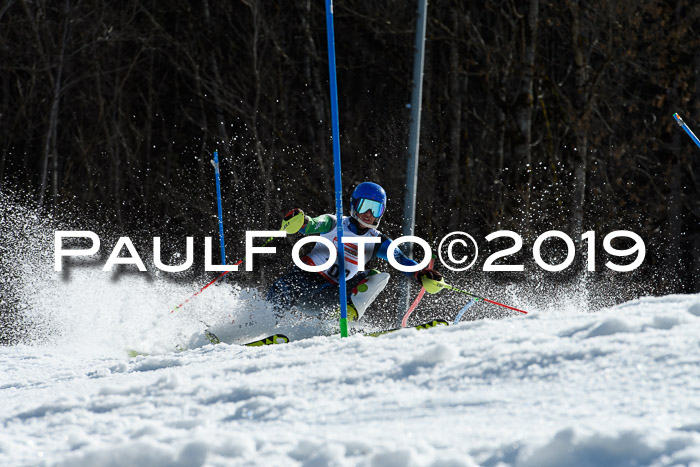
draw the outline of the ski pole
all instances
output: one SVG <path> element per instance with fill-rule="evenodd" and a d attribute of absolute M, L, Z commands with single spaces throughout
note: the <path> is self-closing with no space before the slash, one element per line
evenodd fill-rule
<path fill-rule="evenodd" d="M 452 290 L 456 292 L 464 294 L 484 301 L 490 303 L 507 308 L 524 314 L 528 313 L 527 311 L 521 310 L 511 306 L 507 305 L 481 297 L 469 292 L 460 289 L 455 287 L 448 284 L 444 284 L 444 288 Z"/>
<path fill-rule="evenodd" d="M 187 299 L 179 305 L 174 308 L 170 313 L 173 313 L 183 306 L 202 292 L 220 279 L 231 271 L 225 271 L 221 273 L 221 274 L 201 288 Z M 240 260 L 236 265 L 240 265 L 244 260 Z"/>
<path fill-rule="evenodd" d="M 692 131 L 684 122 L 678 113 L 674 113 L 673 116 L 677 122 L 679 126 L 683 129 L 694 142 L 700 149 L 700 141 L 698 138 Z"/>
<path fill-rule="evenodd" d="M 472 298 L 458 313 L 455 318 L 453 325 L 455 325 L 459 323 L 462 317 L 468 309 L 472 307 L 479 299 L 477 298 Z"/>
<path fill-rule="evenodd" d="M 418 294 L 403 317 L 401 323 L 401 327 L 406 327 L 409 316 L 410 316 L 422 299 L 422 298 L 425 293 L 425 289 L 422 287 Z"/>
<path fill-rule="evenodd" d="M 401 327 L 407 327 L 407 322 L 409 317 L 418 305 L 426 291 L 424 287 L 421 287 L 421 289 L 411 305 L 403 317 L 401 323 Z M 432 269 L 434 262 L 434 256 L 430 261 L 428 268 Z"/>
<path fill-rule="evenodd" d="M 522 313 L 527 315 L 527 312 L 483 297 L 476 295 L 472 293 L 453 286 L 446 283 L 442 280 L 438 281 L 426 278 L 423 278 L 423 285 L 429 293 L 433 294 L 438 292 L 443 289 L 448 289 L 463 294 L 468 295 L 474 298 L 478 299 Z"/>
<path fill-rule="evenodd" d="M 219 280 L 231 271 L 225 271 L 205 285 L 183 302 L 179 305 L 174 308 L 170 313 L 173 313 L 179 309 L 191 300 L 201 293 L 210 286 L 215 283 Z M 267 239 L 262 246 L 266 245 L 276 237 L 272 236 Z M 237 266 L 242 264 L 244 260 L 240 260 L 234 265 Z"/>

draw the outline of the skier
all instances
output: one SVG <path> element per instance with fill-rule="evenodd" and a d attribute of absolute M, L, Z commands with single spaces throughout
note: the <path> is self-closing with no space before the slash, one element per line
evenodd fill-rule
<path fill-rule="evenodd" d="M 344 237 L 379 237 L 379 243 L 344 243 L 346 277 L 348 294 L 347 315 L 349 321 L 359 320 L 381 291 L 385 288 L 390 277 L 388 273 L 375 270 L 364 271 L 366 263 L 376 257 L 388 261 L 387 254 L 391 239 L 377 230 L 380 221 L 386 210 L 386 191 L 379 185 L 372 182 L 363 182 L 356 187 L 351 198 L 351 217 L 342 217 Z M 279 318 L 296 305 L 326 312 L 338 309 L 338 277 L 339 268 L 337 260 L 332 266 L 318 273 L 305 271 L 295 265 L 271 286 L 267 294 L 267 300 L 272 303 Z M 307 217 L 301 209 L 295 207 L 285 215 L 282 227 L 289 234 L 319 235 L 331 241 L 338 248 L 336 233 L 336 215 L 326 214 L 313 218 Z M 329 249 L 318 241 L 312 250 L 300 260 L 312 266 L 326 263 L 329 258 Z M 443 277 L 436 271 L 427 268 L 413 273 L 404 273 L 413 277 L 421 284 L 424 278 L 440 281 Z M 400 265 L 413 266 L 418 263 L 407 257 L 397 247 L 393 256 Z M 364 264 L 359 264 L 358 248 L 364 248 Z"/>

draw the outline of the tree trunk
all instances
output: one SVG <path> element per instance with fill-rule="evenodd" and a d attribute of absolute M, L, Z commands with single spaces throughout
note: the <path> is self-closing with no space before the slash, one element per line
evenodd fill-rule
<path fill-rule="evenodd" d="M 688 225 L 695 226 L 693 230 L 694 241 L 691 237 L 689 247 L 692 253 L 688 267 L 691 272 L 691 278 L 688 285 L 690 287 L 689 292 L 695 292 L 700 291 L 700 260 L 700 229 L 696 226 L 700 225 L 700 197 L 690 195 L 690 212 L 691 219 Z M 695 92 L 693 99 L 694 114 L 698 116 L 698 110 L 700 110 L 700 50 L 696 49 L 694 59 Z M 697 153 L 689 162 L 689 171 L 692 171 L 693 163 L 695 161 L 696 167 L 700 166 L 697 162 Z"/>
<path fill-rule="evenodd" d="M 264 189 L 261 195 L 263 207 L 262 212 L 256 211 L 254 216 L 264 222 L 269 218 L 271 210 L 271 199 L 273 188 L 273 182 L 271 177 L 272 171 L 272 163 L 268 166 L 265 159 L 266 152 L 259 135 L 258 124 L 258 116 L 263 85 L 261 79 L 260 66 L 261 68 L 260 45 L 262 30 L 262 15 L 260 9 L 260 5 L 256 2 L 251 2 L 250 7 L 252 15 L 253 27 L 252 50 L 252 59 L 254 91 L 253 106 L 251 110 L 251 123 L 250 127 L 253 133 L 254 145 L 254 152 L 258 167 L 260 179 Z M 264 269 L 259 280 L 265 282 L 265 275 Z"/>
<path fill-rule="evenodd" d="M 232 156 L 230 149 L 231 141 L 223 112 L 225 105 L 223 98 L 225 87 L 221 75 L 217 59 L 213 49 L 209 52 L 209 60 L 214 76 L 216 85 L 212 93 L 214 98 L 215 104 L 214 112 L 217 123 L 218 131 L 217 139 L 221 142 L 221 151 L 223 155 Z M 203 0 L 205 24 L 206 28 L 211 30 L 211 20 L 209 4 L 209 0 Z"/>
<path fill-rule="evenodd" d="M 57 197 L 58 169 L 56 140 L 57 136 L 58 119 L 59 107 L 62 89 L 62 80 L 64 65 L 66 43 L 69 29 L 70 0 L 66 0 L 63 19 L 63 29 L 60 44 L 59 54 L 55 65 L 49 67 L 49 73 L 52 79 L 53 85 L 51 105 L 50 105 L 48 126 L 44 142 L 43 161 L 42 165 L 41 184 L 39 196 L 39 208 L 43 207 L 45 194 L 48 182 L 49 168 L 49 161 L 51 158 L 52 164 L 52 194 L 55 203 Z M 55 67 L 55 77 L 51 70 Z"/>
<path fill-rule="evenodd" d="M 450 96 L 449 105 L 449 136 L 450 158 L 450 173 L 448 185 L 448 201 L 451 208 L 451 228 L 459 224 L 461 207 L 458 201 L 460 194 L 459 186 L 462 181 L 460 166 L 462 160 L 461 149 L 462 103 L 461 75 L 460 71 L 458 35 L 459 31 L 461 14 L 454 14 L 452 28 L 453 34 L 450 46 L 449 59 L 450 72 L 449 77 L 449 92 Z"/>
<path fill-rule="evenodd" d="M 325 132 L 320 130 L 320 124 L 326 119 L 326 114 L 323 97 L 324 92 L 321 86 L 322 82 L 319 71 L 320 67 L 317 62 L 318 52 L 313 37 L 310 24 L 308 19 L 311 14 L 311 0 L 306 0 L 300 15 L 301 24 L 304 32 L 304 47 L 306 51 L 304 55 L 304 75 L 306 83 L 310 85 L 311 89 L 309 93 L 311 103 L 311 107 L 314 120 L 305 126 L 310 135 L 309 139 L 312 143 L 312 150 L 319 154 L 324 154 L 328 153 Z M 320 157 L 316 158 L 318 164 L 319 171 L 324 178 L 331 175 L 327 157 Z"/>
<path fill-rule="evenodd" d="M 586 88 L 589 78 L 589 67 L 583 49 L 583 37 L 581 31 L 579 0 L 571 0 L 568 5 L 572 15 L 571 39 L 575 69 L 575 95 L 573 101 L 573 123 L 576 144 L 574 160 L 574 177 L 572 190 L 570 227 L 572 238 L 578 243 L 583 230 L 583 219 L 585 204 L 585 197 L 587 182 L 587 165 L 588 159 L 587 155 L 589 123 L 590 118 L 588 92 Z"/>
<path fill-rule="evenodd" d="M 682 154 L 680 140 L 680 133 L 677 131 L 673 133 L 672 142 L 672 151 L 670 166 L 670 173 L 667 218 L 667 235 L 668 243 L 665 248 L 666 252 L 666 257 L 665 266 L 666 272 L 663 276 L 670 291 L 678 290 L 678 281 L 683 275 L 682 245 L 681 241 L 683 233 L 682 204 L 682 175 L 681 162 Z"/>
<path fill-rule="evenodd" d="M 524 164 L 526 173 L 525 182 L 524 207 L 524 217 L 523 224 L 525 236 L 529 236 L 530 226 L 530 200 L 533 177 L 532 150 L 532 116 L 534 105 L 533 84 L 534 78 L 535 56 L 537 41 L 537 35 L 539 0 L 530 0 L 528 13 L 523 25 L 524 32 L 523 37 L 525 45 L 522 54 L 522 73 L 514 113 L 515 124 L 517 131 L 516 141 L 514 145 L 514 153 L 516 161 L 520 164 Z"/>

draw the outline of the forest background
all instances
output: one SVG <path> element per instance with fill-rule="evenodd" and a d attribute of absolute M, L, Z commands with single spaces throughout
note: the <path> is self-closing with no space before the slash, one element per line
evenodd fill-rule
<path fill-rule="evenodd" d="M 325 14 L 323 1 L 202 1 L 4 0 L 0 6 L 0 179 L 3 192 L 80 230 L 88 219 L 114 237 L 140 232 L 147 250 L 154 235 L 170 238 L 173 251 L 184 249 L 184 236 L 218 236 L 212 152 L 219 150 L 229 262 L 244 256 L 244 230 L 277 229 L 283 212 L 299 206 L 312 215 L 335 211 L 334 198 Z M 613 230 L 630 229 L 643 237 L 648 255 L 641 268 L 624 276 L 653 294 L 700 291 L 700 151 L 675 123 L 671 115 L 678 111 L 690 127 L 700 131 L 700 6 L 693 0 L 588 0 L 469 1 L 435 0 L 429 3 L 424 77 L 416 235 L 434 244 L 453 229 L 469 232 L 486 247 L 479 259 L 510 244 L 485 245 L 484 236 L 496 230 L 510 229 L 522 235 L 525 247 L 506 262 L 528 264 L 525 274 L 495 275 L 494 281 L 517 281 L 533 274 L 531 248 L 538 234 L 558 228 L 578 241 L 584 231 L 595 230 L 598 249 L 597 281 L 620 275 L 603 267 L 602 237 Z M 385 186 L 390 206 L 381 229 L 394 238 L 400 235 L 407 155 L 417 2 L 336 0 L 335 27 L 345 207 L 354 184 L 370 179 Z M 287 255 L 266 259 L 261 275 L 241 275 L 235 279 L 248 284 L 268 281 L 292 262 Z M 573 268 L 547 277 L 564 282 L 586 270 L 583 253 Z M 564 244 L 548 253 L 555 263 Z M 476 268 L 463 278 L 485 275 Z"/>

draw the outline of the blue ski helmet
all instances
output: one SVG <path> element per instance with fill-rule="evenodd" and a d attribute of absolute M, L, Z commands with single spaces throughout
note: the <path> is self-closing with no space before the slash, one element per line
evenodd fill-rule
<path fill-rule="evenodd" d="M 385 190 L 378 184 L 371 182 L 363 182 L 356 187 L 351 198 L 351 216 L 361 225 L 367 228 L 374 228 L 378 227 L 380 221 L 386 209 L 386 200 L 387 198 Z M 359 215 L 369 210 L 371 210 L 375 220 L 374 224 L 367 224 L 360 219 Z"/>

